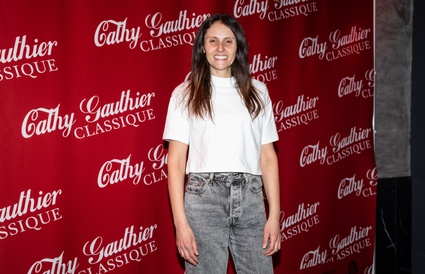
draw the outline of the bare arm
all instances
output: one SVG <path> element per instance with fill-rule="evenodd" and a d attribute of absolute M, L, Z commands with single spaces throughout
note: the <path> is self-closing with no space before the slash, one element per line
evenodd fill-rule
<path fill-rule="evenodd" d="M 269 241 L 269 247 L 265 250 L 264 255 L 270 256 L 279 250 L 281 246 L 281 237 L 279 220 L 280 212 L 280 198 L 279 177 L 277 156 L 272 143 L 262 145 L 260 164 L 261 164 L 262 176 L 266 195 L 269 207 L 269 216 L 264 229 L 263 249 L 264 249 Z"/>
<path fill-rule="evenodd" d="M 189 262 L 195 265 L 198 261 L 197 254 L 198 256 L 198 251 L 193 232 L 188 223 L 184 209 L 184 190 L 185 170 L 187 157 L 188 145 L 180 142 L 171 140 L 169 143 L 168 154 L 168 188 L 174 223 L 176 230 L 176 244 L 179 252 L 182 257 Z"/>

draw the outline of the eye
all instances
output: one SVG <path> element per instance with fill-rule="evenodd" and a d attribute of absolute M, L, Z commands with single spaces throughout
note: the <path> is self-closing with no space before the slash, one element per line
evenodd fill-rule
<path fill-rule="evenodd" d="M 225 42 L 226 44 L 231 45 L 233 43 L 233 39 L 226 39 Z"/>
<path fill-rule="evenodd" d="M 218 44 L 218 40 L 215 38 L 212 38 L 208 39 L 208 42 L 213 45 L 217 45 Z"/>

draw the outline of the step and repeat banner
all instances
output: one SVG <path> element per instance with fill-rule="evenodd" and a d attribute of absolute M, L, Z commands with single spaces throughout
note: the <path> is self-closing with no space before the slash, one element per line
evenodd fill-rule
<path fill-rule="evenodd" d="M 373 108 L 374 92 L 374 48 L 373 1 L 305 0 L 111 1 L 4 0 L 0 8 L 0 273 L 74 273 L 81 274 L 146 273 L 173 274 L 184 273 L 183 264 L 177 253 L 167 189 L 167 147 L 162 138 L 167 106 L 172 90 L 190 75 L 191 50 L 196 31 L 207 17 L 217 12 L 230 14 L 239 20 L 245 30 L 249 43 L 250 70 L 253 77 L 267 84 L 271 96 L 280 139 L 276 144 L 279 160 L 281 183 L 281 220 L 282 250 L 273 257 L 276 273 L 372 273 L 375 226 L 376 172 L 374 156 Z M 229 273 L 235 273 L 230 262 Z"/>

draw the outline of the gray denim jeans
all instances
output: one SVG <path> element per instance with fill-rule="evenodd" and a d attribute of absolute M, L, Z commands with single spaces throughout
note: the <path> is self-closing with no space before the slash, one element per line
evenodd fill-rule
<path fill-rule="evenodd" d="M 185 211 L 190 225 L 194 233 L 199 252 L 199 263 L 195 266 L 185 262 L 186 274 L 226 274 L 230 250 L 238 274 L 273 274 L 272 258 L 263 254 L 262 244 L 266 219 L 261 176 L 242 173 L 191 173 L 188 177 L 185 194 Z"/>

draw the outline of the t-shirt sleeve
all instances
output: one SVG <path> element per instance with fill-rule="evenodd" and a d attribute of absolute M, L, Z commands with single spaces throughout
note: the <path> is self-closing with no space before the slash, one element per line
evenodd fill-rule
<path fill-rule="evenodd" d="M 273 111 L 271 99 L 270 99 L 267 88 L 263 87 L 265 88 L 264 105 L 263 122 L 262 135 L 262 139 L 261 144 L 266 144 L 274 142 L 278 140 L 279 140 L 279 138 L 276 127 Z"/>
<path fill-rule="evenodd" d="M 163 139 L 167 141 L 171 140 L 175 140 L 189 145 L 189 127 L 190 125 L 186 109 L 182 104 L 182 100 L 180 100 L 182 92 L 182 87 L 180 86 L 174 90 L 171 96 L 169 103 L 163 135 Z"/>

